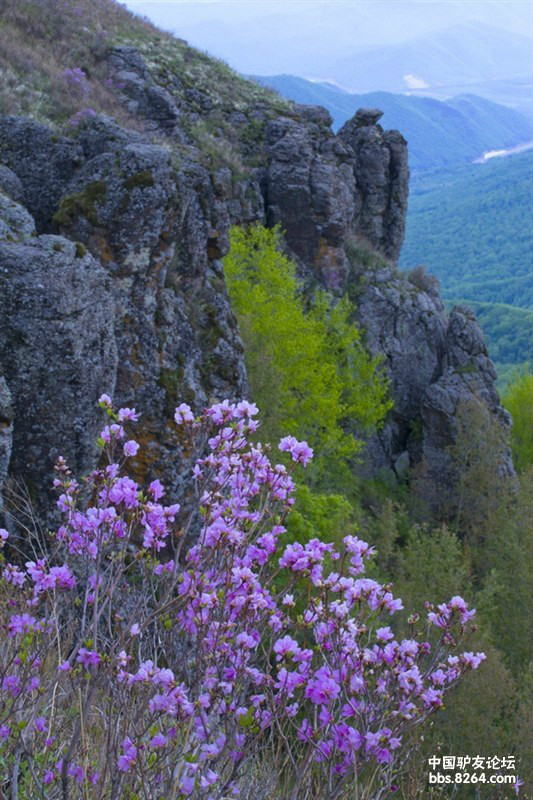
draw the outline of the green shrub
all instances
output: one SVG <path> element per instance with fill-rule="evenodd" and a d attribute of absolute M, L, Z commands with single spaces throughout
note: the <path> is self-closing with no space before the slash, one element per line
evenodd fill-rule
<path fill-rule="evenodd" d="M 533 375 L 528 369 L 517 375 L 508 387 L 503 399 L 504 406 L 511 413 L 513 420 L 513 425 L 511 433 L 511 443 L 514 462 L 517 470 L 522 471 L 527 467 L 533 464 Z"/>
<path fill-rule="evenodd" d="M 337 492 L 354 480 L 349 464 L 362 447 L 361 436 L 380 424 L 390 406 L 385 378 L 381 372 L 378 360 L 370 357 L 363 345 L 360 331 L 353 321 L 353 309 L 347 298 L 335 303 L 327 293 L 319 290 L 307 307 L 296 274 L 294 265 L 281 251 L 280 232 L 255 225 L 248 230 L 236 228 L 232 230 L 230 252 L 224 263 L 229 295 L 240 325 L 252 398 L 268 412 L 263 419 L 261 438 L 273 440 L 290 432 L 308 441 L 320 454 L 313 468 L 311 484 L 325 490 L 332 487 Z"/>

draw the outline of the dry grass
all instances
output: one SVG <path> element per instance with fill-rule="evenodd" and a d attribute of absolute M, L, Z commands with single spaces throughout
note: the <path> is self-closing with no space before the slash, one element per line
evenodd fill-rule
<path fill-rule="evenodd" d="M 227 115 L 237 109 L 245 113 L 253 106 L 263 107 L 267 116 L 290 111 L 289 106 L 271 92 L 239 76 L 223 63 L 189 47 L 185 42 L 159 30 L 146 20 L 134 15 L 113 0 L 0 0 L 0 113 L 28 115 L 59 128 L 68 126 L 68 120 L 82 108 L 89 108 L 112 115 L 125 125 L 136 127 L 126 113 L 120 111 L 115 89 L 110 85 L 106 57 L 111 47 L 122 44 L 132 45 L 139 49 L 154 80 L 169 91 L 196 116 L 209 119 L 210 127 L 225 127 L 224 137 L 233 135 L 233 128 L 227 124 Z M 83 70 L 87 77 L 86 90 L 83 96 L 69 87 L 63 73 L 66 68 Z M 209 108 L 196 106 L 189 90 L 197 90 L 208 100 Z"/>

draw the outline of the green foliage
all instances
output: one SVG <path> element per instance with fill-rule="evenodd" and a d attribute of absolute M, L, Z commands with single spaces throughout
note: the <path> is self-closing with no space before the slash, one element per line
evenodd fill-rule
<path fill-rule="evenodd" d="M 517 375 L 508 387 L 503 399 L 504 406 L 511 413 L 513 420 L 513 425 L 511 433 L 511 442 L 514 462 L 517 469 L 521 471 L 533 464 L 533 375 L 528 369 Z"/>
<path fill-rule="evenodd" d="M 464 556 L 463 546 L 454 533 L 444 526 L 433 529 L 426 525 L 413 525 L 409 532 L 406 544 L 400 551 L 397 576 L 395 583 L 395 590 L 402 597 L 405 606 L 414 612 L 422 614 L 425 610 L 423 605 L 430 586 L 432 598 L 439 602 L 444 602 L 451 596 L 458 594 L 468 594 L 465 590 L 469 583 L 469 568 Z"/>
<path fill-rule="evenodd" d="M 447 495 L 442 493 L 442 513 L 446 515 L 455 532 L 465 541 L 470 551 L 475 574 L 483 577 L 490 567 L 490 549 L 497 533 L 513 506 L 513 490 L 511 477 L 501 474 L 500 466 L 508 448 L 507 431 L 496 421 L 482 402 L 473 396 L 468 400 L 460 402 L 456 412 L 457 435 L 454 445 L 448 450 L 457 478 L 456 484 Z"/>
<path fill-rule="evenodd" d="M 533 234 L 530 223 L 533 207 L 531 187 L 532 152 L 527 152 L 475 165 L 454 172 L 421 177 L 412 181 L 405 243 L 399 265 L 406 269 L 422 262 L 439 278 L 444 298 L 455 301 L 459 298 L 476 301 L 504 303 L 530 309 L 533 303 L 529 289 L 530 273 L 530 255 L 533 244 Z"/>
<path fill-rule="evenodd" d="M 301 484 L 297 486 L 295 507 L 289 516 L 287 522 L 287 537 L 288 541 L 306 542 L 315 537 L 327 537 L 329 541 L 341 543 L 344 536 L 355 531 L 356 526 L 354 520 L 354 508 L 344 496 L 337 494 L 323 494 L 312 491 L 308 486 Z"/>
<path fill-rule="evenodd" d="M 135 188 L 149 188 L 155 186 L 155 180 L 151 172 L 147 170 L 143 170 L 131 175 L 129 178 L 125 180 L 124 185 L 126 189 L 131 190 Z"/>
<path fill-rule="evenodd" d="M 399 266 L 406 270 L 422 262 L 439 278 L 443 298 L 450 303 L 467 303 L 477 312 L 491 357 L 500 365 L 520 365 L 533 359 L 533 326 L 530 264 L 533 245 L 533 233 L 530 222 L 533 212 L 533 199 L 531 190 L 532 153 L 528 152 L 467 167 L 453 172 L 415 177 L 411 183 L 406 235 Z"/>
<path fill-rule="evenodd" d="M 247 231 L 237 228 L 232 230 L 230 252 L 224 262 L 229 295 L 240 324 L 252 397 L 263 410 L 261 437 L 271 441 L 290 433 L 306 440 L 318 453 L 311 472 L 315 485 L 340 487 L 351 478 L 348 464 L 361 448 L 360 436 L 379 424 L 390 407 L 385 379 L 380 371 L 378 361 L 370 357 L 364 348 L 359 330 L 352 320 L 353 310 L 347 298 L 335 303 L 325 292 L 318 290 L 307 308 L 292 263 L 282 254 L 280 232 L 255 225 Z"/>
<path fill-rule="evenodd" d="M 406 607 L 421 614 L 425 613 L 424 602 L 430 595 L 440 602 L 456 594 L 463 596 L 478 608 L 478 633 L 468 643 L 468 649 L 486 651 L 488 657 L 482 668 L 451 696 L 420 743 L 420 765 L 427 764 L 427 758 L 436 753 L 479 753 L 486 756 L 498 753 L 515 754 L 519 765 L 518 773 L 528 782 L 533 775 L 530 752 L 530 739 L 526 733 L 525 720 L 531 720 L 532 698 L 529 675 L 533 634 L 533 581 L 529 556 L 533 543 L 531 474 L 516 496 L 514 506 L 499 518 L 498 526 L 490 525 L 491 540 L 489 544 L 482 528 L 477 543 L 468 545 L 447 527 L 413 523 L 406 507 L 390 500 L 383 500 L 362 525 L 365 536 L 378 550 L 375 576 L 379 581 L 394 580 L 394 594 L 401 596 Z M 405 800 L 427 795 L 427 768 L 410 776 L 416 787 L 399 795 Z M 482 583 L 473 573 L 471 562 L 480 563 L 484 558 L 486 576 Z M 465 788 L 464 798 L 477 797 Z M 408 632 L 404 629 L 397 632 L 403 636 Z"/>
<path fill-rule="evenodd" d="M 58 210 L 53 216 L 52 220 L 55 225 L 60 226 L 68 225 L 73 222 L 80 216 L 85 216 L 89 222 L 94 225 L 98 225 L 98 219 L 96 205 L 103 203 L 106 197 L 107 189 L 105 182 L 102 180 L 98 180 L 87 185 L 82 191 L 63 198 Z"/>
<path fill-rule="evenodd" d="M 346 254 L 352 266 L 357 269 L 362 267 L 365 271 L 370 270 L 376 270 L 388 266 L 387 260 L 370 245 L 371 244 L 359 237 L 350 237 L 346 243 Z"/>

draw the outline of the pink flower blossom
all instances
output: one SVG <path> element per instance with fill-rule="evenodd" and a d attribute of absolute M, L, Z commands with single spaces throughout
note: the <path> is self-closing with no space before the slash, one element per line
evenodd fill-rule
<path fill-rule="evenodd" d="M 133 440 L 129 440 L 124 444 L 123 449 L 124 455 L 128 457 L 132 457 L 136 455 L 139 449 L 139 444 Z"/>

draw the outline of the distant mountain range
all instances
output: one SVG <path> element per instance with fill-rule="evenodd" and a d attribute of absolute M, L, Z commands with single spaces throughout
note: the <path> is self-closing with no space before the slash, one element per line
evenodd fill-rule
<path fill-rule="evenodd" d="M 332 78 L 359 92 L 385 89 L 391 91 L 404 91 L 410 89 L 476 84 L 508 76 L 531 75 L 533 71 L 531 42 L 529 38 L 478 22 L 467 22 L 433 33 L 426 33 L 409 41 L 377 48 L 339 59 L 333 66 Z"/>
<path fill-rule="evenodd" d="M 272 0 L 245 3 L 222 0 L 215 2 L 182 1 L 177 3 L 148 0 L 124 0 L 134 9 L 149 16 L 201 48 L 228 61 L 238 71 L 249 74 L 299 74 L 314 80 L 334 82 L 355 93 L 379 91 L 399 92 L 414 91 L 444 99 L 463 93 L 475 94 L 502 103 L 533 117 L 533 79 L 532 6 L 527 0 L 471 0 L 467 2 L 404 0 L 356 0 L 302 0 L 295 2 Z"/>
<path fill-rule="evenodd" d="M 419 172 L 454 168 L 470 163 L 487 151 L 510 147 L 533 139 L 533 123 L 514 110 L 474 95 L 461 95 L 445 101 L 427 97 L 379 92 L 352 94 L 332 84 L 313 82 L 290 74 L 254 78 L 259 82 L 276 90 L 284 97 L 300 103 L 323 105 L 331 113 L 336 130 L 361 107 L 377 107 L 384 111 L 382 123 L 385 128 L 398 128 L 408 140 L 410 164 L 412 172 Z"/>

